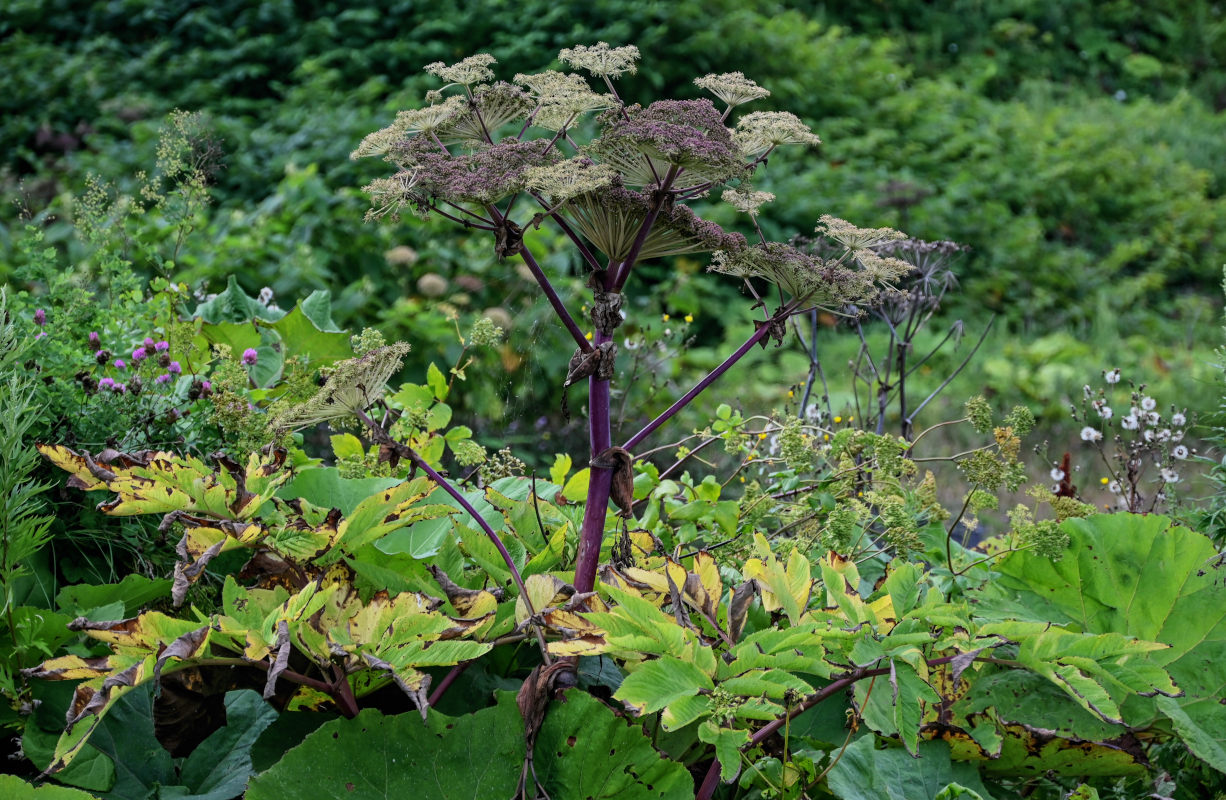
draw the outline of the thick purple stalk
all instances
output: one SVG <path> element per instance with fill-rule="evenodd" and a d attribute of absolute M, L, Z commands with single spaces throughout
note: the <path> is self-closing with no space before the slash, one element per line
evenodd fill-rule
<path fill-rule="evenodd" d="M 590 352 L 594 349 L 592 343 L 588 341 L 583 332 L 569 313 L 541 268 L 526 247 L 520 249 L 520 255 L 537 281 L 553 309 L 562 323 L 570 333 L 583 353 Z"/>
<path fill-rule="evenodd" d="M 636 434 L 626 441 L 623 447 L 632 452 L 635 447 L 664 423 L 691 402 L 703 391 L 748 353 L 752 348 L 770 334 L 770 324 L 763 324 L 737 350 L 699 382 L 688 392 Z"/>
<path fill-rule="evenodd" d="M 574 586 L 579 593 L 593 591 L 600 550 L 603 539 L 613 472 L 608 468 L 591 467 L 585 511 L 581 529 L 576 562 Z M 611 446 L 610 385 L 608 380 L 601 380 L 592 375 L 589 379 L 589 435 L 591 454 L 593 459 Z M 608 336 L 598 330 L 595 340 L 597 345 L 609 340 Z"/>

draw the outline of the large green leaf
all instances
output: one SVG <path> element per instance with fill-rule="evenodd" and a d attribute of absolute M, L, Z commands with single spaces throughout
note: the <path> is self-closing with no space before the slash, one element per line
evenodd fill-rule
<path fill-rule="evenodd" d="M 0 775 L 0 795 L 8 800 L 95 800 L 95 796 L 80 790 L 48 784 L 36 787 L 13 775 Z"/>
<path fill-rule="evenodd" d="M 828 788 L 837 797 L 847 800 L 931 800 L 953 784 L 964 790 L 971 790 L 984 800 L 992 800 L 992 796 L 982 782 L 975 767 L 965 763 L 955 763 L 950 760 L 949 746 L 943 742 L 923 742 L 918 745 L 918 759 L 899 748 L 876 750 L 874 737 L 862 737 L 850 745 L 828 774 Z"/>
<path fill-rule="evenodd" d="M 202 303 L 195 310 L 192 316 L 199 317 L 207 324 L 218 324 L 224 322 L 238 323 L 258 319 L 269 321 L 275 321 L 283 317 L 285 312 L 271 309 L 248 295 L 241 289 L 235 276 L 230 275 L 225 291 Z"/>
<path fill-rule="evenodd" d="M 250 690 L 227 692 L 225 699 L 227 725 L 212 733 L 184 760 L 179 771 L 179 782 L 184 789 L 183 793 L 162 791 L 160 797 L 167 798 L 174 797 L 195 800 L 228 800 L 241 794 L 253 772 L 252 749 L 259 736 L 278 716 L 276 711 L 264 701 L 258 693 Z"/>
<path fill-rule="evenodd" d="M 335 720 L 320 727 L 272 768 L 252 780 L 245 800 L 402 800 L 482 800 L 511 797 L 516 788 L 525 752 L 522 720 L 513 700 L 466 716 L 450 718 L 432 711 L 425 724 L 416 712 L 389 717 L 368 709 L 352 719 Z"/>
<path fill-rule="evenodd" d="M 368 478 L 356 479 L 342 478 L 337 468 L 316 468 L 301 471 L 289 482 L 277 492 L 277 496 L 286 499 L 302 498 L 315 505 L 325 508 L 337 508 L 347 517 L 362 501 L 378 492 L 388 489 L 400 483 L 400 478 Z"/>
<path fill-rule="evenodd" d="M 130 574 L 117 584 L 90 585 L 80 584 L 63 587 L 56 596 L 57 605 L 64 610 L 79 615 L 93 609 L 118 601 L 123 603 L 125 616 L 135 615 L 142 607 L 156 600 L 169 596 L 172 582 L 168 579 L 154 579 L 136 574 Z"/>
<path fill-rule="evenodd" d="M 567 693 L 565 702 L 551 704 L 533 750 L 536 776 L 551 797 L 602 800 L 686 800 L 694 796 L 693 779 L 682 764 L 662 757 L 652 746 L 640 727 L 618 717 L 605 705 L 586 693 L 573 690 Z"/>
<path fill-rule="evenodd" d="M 1195 755 L 1226 772 L 1226 706 L 1219 701 L 1226 693 L 1226 594 L 1220 557 L 1208 538 L 1187 528 L 1173 527 L 1166 517 L 1117 514 L 1069 520 L 1062 527 L 1071 537 L 1070 550 L 1057 563 L 1025 552 L 1010 554 L 997 566 L 1001 574 L 984 592 L 981 610 L 1021 608 L 1039 618 L 1070 625 L 1090 633 L 1114 632 L 1163 643 L 1170 647 L 1147 655 L 1148 663 L 1164 666 L 1185 696 L 1158 704 L 1146 698 L 1132 698 L 1122 706 L 1123 717 L 1130 725 L 1142 727 L 1152 723 L 1161 710 L 1177 707 L 1182 713 L 1167 712 Z M 1144 665 L 1147 659 L 1131 655 L 1122 663 Z"/>

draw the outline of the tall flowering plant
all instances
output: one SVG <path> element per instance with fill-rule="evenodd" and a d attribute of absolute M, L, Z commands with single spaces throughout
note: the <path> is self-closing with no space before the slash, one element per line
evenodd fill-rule
<path fill-rule="evenodd" d="M 478 54 L 451 66 L 436 62 L 425 69 L 444 84 L 427 95 L 423 107 L 400 112 L 393 124 L 366 137 L 352 157 L 382 156 L 396 171 L 366 186 L 373 202 L 368 217 L 398 219 L 406 209 L 422 219 L 435 214 L 464 227 L 488 232 L 498 258 L 521 258 L 576 346 L 564 386 L 586 381 L 591 474 L 576 560 L 575 589 L 585 593 L 593 588 L 611 500 L 625 511 L 631 506 L 631 466 L 636 448 L 756 346 L 783 339 L 788 318 L 820 307 L 835 310 L 872 301 L 882 288 L 911 269 L 904 261 L 883 255 L 874 247 L 902 236 L 889 229 L 862 229 L 825 215 L 816 229 L 836 245 L 825 258 L 764 237 L 758 224 L 759 212 L 774 196 L 754 189 L 753 179 L 780 146 L 817 146 L 821 140 L 797 117 L 787 112 L 737 113 L 741 106 L 770 94 L 740 72 L 705 76 L 694 81 L 715 99 L 659 100 L 648 105 L 627 104 L 617 92 L 615 80 L 637 69 L 639 49 L 601 44 L 562 50 L 558 60 L 578 72 L 549 71 L 516 75 L 511 83 L 495 79 L 492 56 Z M 616 331 L 623 321 L 637 266 L 650 258 L 708 253 L 711 270 L 741 280 L 763 315 L 741 345 L 658 416 L 622 443 L 611 440 L 610 387 L 618 354 Z M 594 333 L 589 339 L 546 273 L 522 243 L 524 228 L 552 224 L 567 237 L 588 270 L 588 306 Z M 689 204 L 714 192 L 751 220 L 756 235 L 750 240 L 696 215 Z"/>

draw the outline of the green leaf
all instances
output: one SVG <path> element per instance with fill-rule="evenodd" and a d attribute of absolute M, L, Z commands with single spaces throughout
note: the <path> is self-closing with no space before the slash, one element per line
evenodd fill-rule
<path fill-rule="evenodd" d="M 662 709 L 674 700 L 695 695 L 702 689 L 710 690 L 714 688 L 711 678 L 694 664 L 667 656 L 643 663 L 626 677 L 614 697 L 635 707 L 640 714 L 653 713 Z"/>
<path fill-rule="evenodd" d="M 118 601 L 123 603 L 125 616 L 133 616 L 145 605 L 169 595 L 172 582 L 168 579 L 153 579 L 137 574 L 128 574 L 117 584 L 92 585 L 80 584 L 63 587 L 56 596 L 56 603 L 62 609 L 77 616 L 92 609 Z"/>
<path fill-rule="evenodd" d="M 327 364 L 354 357 L 348 334 L 340 330 L 330 317 L 330 296 L 327 291 L 317 290 L 299 304 L 290 312 L 270 326 L 285 344 L 287 357 L 305 356 L 309 363 Z"/>
<path fill-rule="evenodd" d="M 349 433 L 331 435 L 330 440 L 333 452 L 337 459 L 363 459 L 366 452 L 359 438 Z"/>
<path fill-rule="evenodd" d="M 252 690 L 230 691 L 225 696 L 226 725 L 211 734 L 187 757 L 180 769 L 179 781 L 190 793 L 181 796 L 201 800 L 228 800 L 242 794 L 253 771 L 251 749 L 262 733 L 277 717 L 277 712 Z"/>
<path fill-rule="evenodd" d="M 919 743 L 917 759 L 897 747 L 877 751 L 873 737 L 867 735 L 849 745 L 842 757 L 831 769 L 827 777 L 829 791 L 843 800 L 931 800 L 952 784 L 974 791 L 982 800 L 994 800 L 982 782 L 975 765 L 951 762 L 949 745 L 939 741 Z"/>
<path fill-rule="evenodd" d="M 692 777 L 682 764 L 664 758 L 652 747 L 650 738 L 644 735 L 640 726 L 617 716 L 599 700 L 585 693 L 570 690 L 564 702 L 551 704 L 537 739 L 534 762 L 536 774 L 550 797 L 598 800 L 691 800 L 695 790 Z"/>
<path fill-rule="evenodd" d="M 448 386 L 447 379 L 439 368 L 432 361 L 427 370 L 427 384 L 431 389 L 435 399 L 440 401 L 445 400 L 448 394 Z"/>
<path fill-rule="evenodd" d="M 206 323 L 213 324 L 224 322 L 247 322 L 253 319 L 276 321 L 284 315 L 283 311 L 271 309 L 243 292 L 235 276 L 231 275 L 228 280 L 226 289 L 215 297 L 197 306 L 192 316 L 199 317 Z"/>
<path fill-rule="evenodd" d="M 81 790 L 48 784 L 36 787 L 13 775 L 0 774 L 0 795 L 9 800 L 96 800 L 95 796 Z"/>
<path fill-rule="evenodd" d="M 1207 537 L 1155 515 L 1114 514 L 1067 520 L 1062 527 L 1072 541 L 1063 559 L 1055 563 L 1026 552 L 1012 553 L 998 564 L 999 575 L 985 591 L 980 609 L 1007 619 L 1007 603 L 1039 618 L 1072 625 L 1090 633 L 1117 633 L 1170 645 L 1167 649 L 1125 659 L 1162 666 L 1185 695 L 1174 701 L 1184 714 L 1181 722 L 1165 710 L 1173 705 L 1131 696 L 1121 709 L 1126 723 L 1140 728 L 1151 724 L 1162 713 L 1190 734 L 1185 742 L 1195 755 L 1226 772 L 1226 706 L 1218 702 L 1226 692 L 1226 588 L 1221 579 L 1217 550 Z"/>
<path fill-rule="evenodd" d="M 402 800 L 486 800 L 513 796 L 524 757 L 523 723 L 513 699 L 470 715 L 450 718 L 432 711 L 424 724 L 417 712 L 387 717 L 370 708 L 352 719 L 338 719 L 323 725 L 288 752 L 274 767 L 252 779 L 245 800 Z"/>
<path fill-rule="evenodd" d="M 325 508 L 337 508 L 346 516 L 350 515 L 361 502 L 371 496 L 400 484 L 401 480 L 397 478 L 368 478 L 356 479 L 342 478 L 336 468 L 328 467 L 303 470 L 277 492 L 277 496 L 286 499 L 301 498 L 315 505 Z"/>
<path fill-rule="evenodd" d="M 748 730 L 723 728 L 708 720 L 698 727 L 700 741 L 715 745 L 717 758 L 720 764 L 721 780 L 725 783 L 731 783 L 741 771 L 741 749 L 749 743 L 750 738 Z"/>
<path fill-rule="evenodd" d="M 130 691 L 116 702 L 98 724 L 89 742 L 114 762 L 117 780 L 106 797 L 118 800 L 133 800 L 149 796 L 158 785 L 167 786 L 177 784 L 173 760 L 154 735 L 153 720 L 153 687 L 146 685 Z"/>
<path fill-rule="evenodd" d="M 573 462 L 571 457 L 566 454 L 556 454 L 554 463 L 550 469 L 550 480 L 555 484 L 560 486 L 564 484 L 565 479 L 572 467 Z"/>

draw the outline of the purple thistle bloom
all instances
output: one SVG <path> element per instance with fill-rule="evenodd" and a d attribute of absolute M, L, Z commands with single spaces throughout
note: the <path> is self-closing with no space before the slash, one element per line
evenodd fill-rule
<path fill-rule="evenodd" d="M 114 391 L 119 394 L 124 394 L 127 390 L 126 384 L 122 383 L 117 383 L 114 387 Z"/>
<path fill-rule="evenodd" d="M 171 375 L 167 373 L 163 373 L 155 378 L 155 384 L 165 384 L 171 382 Z"/>
<path fill-rule="evenodd" d="M 110 359 L 110 352 L 104 349 L 98 349 L 94 355 L 95 359 L 98 364 L 104 364 Z"/>
<path fill-rule="evenodd" d="M 117 359 L 112 363 L 114 363 L 114 367 L 121 370 L 126 369 L 126 363 L 121 359 Z"/>
<path fill-rule="evenodd" d="M 105 389 L 112 390 L 116 386 L 115 381 L 109 377 L 105 377 L 98 381 L 98 387 L 101 389 Z"/>
<path fill-rule="evenodd" d="M 167 368 L 169 373 L 176 375 L 181 374 L 181 364 L 177 361 L 171 361 Z"/>
<path fill-rule="evenodd" d="M 202 390 L 207 391 L 211 391 L 211 381 L 206 380 L 202 382 Z"/>
<path fill-rule="evenodd" d="M 137 362 L 145 359 L 148 355 L 147 351 L 145 347 L 137 347 L 132 353 L 132 359 Z"/>
<path fill-rule="evenodd" d="M 169 350 L 169 343 L 163 340 L 156 343 L 154 346 L 155 351 L 160 353 Z"/>
<path fill-rule="evenodd" d="M 146 337 L 143 341 L 143 345 L 148 348 L 155 347 L 155 341 L 150 337 Z"/>
<path fill-rule="evenodd" d="M 91 331 L 88 336 L 88 340 L 91 346 L 97 347 L 100 342 L 100 338 L 98 332 L 94 331 Z"/>
<path fill-rule="evenodd" d="M 46 314 L 44 310 L 40 308 L 35 310 L 33 317 L 34 317 L 34 321 L 37 325 L 42 326 L 46 324 Z"/>
<path fill-rule="evenodd" d="M 242 362 L 249 366 L 255 365 L 258 360 L 258 354 L 255 348 L 247 348 L 242 355 Z"/>

